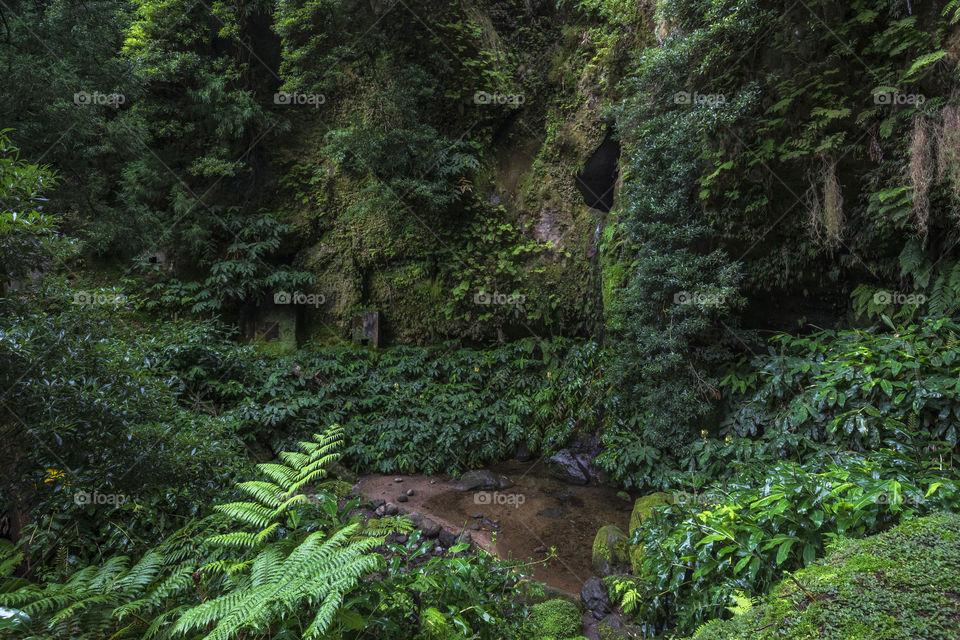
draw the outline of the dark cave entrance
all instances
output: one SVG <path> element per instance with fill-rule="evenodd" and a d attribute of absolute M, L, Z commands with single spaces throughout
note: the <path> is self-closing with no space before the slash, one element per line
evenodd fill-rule
<path fill-rule="evenodd" d="M 612 133 L 608 132 L 604 140 L 586 162 L 581 172 L 575 176 L 576 184 L 587 206 L 607 213 L 613 206 L 614 192 L 618 174 L 618 164 L 620 153 L 620 144 L 613 138 Z"/>

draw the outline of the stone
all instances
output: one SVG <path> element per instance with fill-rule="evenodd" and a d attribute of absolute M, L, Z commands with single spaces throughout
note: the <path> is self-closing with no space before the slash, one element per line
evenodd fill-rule
<path fill-rule="evenodd" d="M 431 479 L 430 482 L 431 485 L 436 484 L 436 480 L 435 479 Z"/>
<path fill-rule="evenodd" d="M 396 498 L 397 502 L 403 503 L 408 501 L 410 499 L 406 496 L 408 495 L 401 494 Z"/>
<path fill-rule="evenodd" d="M 439 541 L 442 546 L 448 548 L 454 545 L 456 541 L 456 535 L 449 531 L 445 529 L 441 529 L 439 533 Z"/>
<path fill-rule="evenodd" d="M 387 503 L 384 507 L 384 513 L 389 516 L 395 515 L 398 513 L 399 509 L 397 505 L 392 503 Z"/>
<path fill-rule="evenodd" d="M 375 509 L 379 507 L 385 505 L 386 501 L 382 499 L 373 499 L 371 502 L 371 506 Z"/>
<path fill-rule="evenodd" d="M 483 514 L 481 513 L 474 513 L 472 516 L 472 518 L 477 519 L 483 518 Z"/>
<path fill-rule="evenodd" d="M 630 519 L 629 530 L 629 535 L 631 538 L 641 523 L 650 516 L 652 507 L 670 504 L 673 500 L 670 494 L 663 492 L 656 492 L 637 499 L 634 504 Z"/>
<path fill-rule="evenodd" d="M 607 525 L 600 528 L 595 537 L 592 550 L 592 564 L 594 571 L 603 576 L 611 575 L 625 569 L 630 562 L 630 558 L 627 535 L 618 527 L 614 525 Z"/>
<path fill-rule="evenodd" d="M 416 512 L 410 512 L 407 517 L 415 528 L 420 528 L 423 521 L 423 517 L 420 513 Z"/>
<path fill-rule="evenodd" d="M 413 489 L 409 489 L 406 491 L 406 495 L 409 496 L 414 496 L 415 494 L 415 490 Z"/>
<path fill-rule="evenodd" d="M 339 463 L 334 463 L 329 469 L 329 474 L 334 477 L 340 480 L 348 483 L 352 485 L 358 483 L 358 476 L 356 473 Z"/>
<path fill-rule="evenodd" d="M 535 550 L 535 553 L 546 553 L 547 551 L 547 547 L 543 545 L 539 545 Z"/>
<path fill-rule="evenodd" d="M 440 525 L 432 519 L 424 517 L 422 520 L 420 528 L 425 537 L 432 538 L 437 537 L 441 530 Z"/>
<path fill-rule="evenodd" d="M 612 613 L 603 617 L 598 626 L 599 637 L 603 640 L 630 640 L 643 637 L 639 628 L 625 623 L 619 614 Z"/>
<path fill-rule="evenodd" d="M 461 477 L 456 487 L 458 490 L 463 491 L 483 489 L 495 489 L 498 485 L 498 479 L 496 475 L 487 470 L 474 470 L 466 473 Z"/>
<path fill-rule="evenodd" d="M 568 450 L 564 449 L 547 459 L 547 465 L 551 475 L 560 480 L 571 484 L 584 485 L 589 482 L 589 476 L 587 470 L 583 468 L 578 457 Z"/>
<path fill-rule="evenodd" d="M 400 483 L 403 482 L 403 479 L 399 477 L 398 477 L 394 479 L 395 484 L 396 483 Z"/>
<path fill-rule="evenodd" d="M 499 475 L 497 479 L 497 490 L 504 490 L 513 487 L 514 483 L 510 479 L 503 475 Z"/>
<path fill-rule="evenodd" d="M 581 597 L 587 607 L 593 614 L 596 619 L 600 620 L 606 615 L 611 612 L 611 606 L 606 586 L 600 578 L 594 576 L 587 579 L 582 588 L 581 593 Z"/>
<path fill-rule="evenodd" d="M 405 544 L 408 540 L 408 536 L 404 535 L 401 534 L 396 537 L 396 542 L 399 544 Z"/>
<path fill-rule="evenodd" d="M 380 505 L 374 510 L 374 514 L 379 517 L 381 517 L 385 515 L 385 507 L 384 505 Z"/>
<path fill-rule="evenodd" d="M 457 537 L 457 542 L 462 542 L 468 545 L 472 544 L 472 535 L 469 530 L 464 529 Z"/>
<path fill-rule="evenodd" d="M 471 530 L 476 531 L 480 529 L 480 526 L 477 524 L 473 524 L 470 528 Z"/>

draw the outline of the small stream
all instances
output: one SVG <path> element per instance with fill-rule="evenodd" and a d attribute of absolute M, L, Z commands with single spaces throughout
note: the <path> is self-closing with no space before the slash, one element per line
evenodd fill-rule
<path fill-rule="evenodd" d="M 584 581 L 594 573 L 591 564 L 592 546 L 597 529 L 612 523 L 627 531 L 632 503 L 617 496 L 617 489 L 603 486 L 579 486 L 566 484 L 552 477 L 543 461 L 521 463 L 515 460 L 487 467 L 490 471 L 507 476 L 515 486 L 497 492 L 457 490 L 455 479 L 417 475 L 367 475 L 359 477 L 360 490 L 369 497 L 395 503 L 406 512 L 417 512 L 436 521 L 446 529 L 457 532 L 465 528 L 469 530 L 474 541 L 503 559 L 540 560 L 546 557 L 548 548 L 555 547 L 558 555 L 548 566 L 537 566 L 534 572 L 537 579 L 553 587 L 578 595 Z M 404 502 L 397 500 L 410 489 L 415 493 Z"/>

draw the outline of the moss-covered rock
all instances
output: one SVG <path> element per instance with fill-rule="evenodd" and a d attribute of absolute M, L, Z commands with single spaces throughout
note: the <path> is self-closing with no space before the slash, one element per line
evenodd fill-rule
<path fill-rule="evenodd" d="M 592 564 L 595 571 L 601 575 L 608 575 L 620 567 L 627 565 L 630 561 L 626 534 L 618 527 L 614 525 L 606 525 L 598 530 L 593 544 L 592 557 Z"/>
<path fill-rule="evenodd" d="M 673 498 L 670 494 L 663 492 L 655 492 L 636 500 L 631 515 L 629 527 L 629 537 L 631 540 L 638 527 L 650 516 L 652 507 L 670 504 Z M 633 573 L 639 573 L 641 564 L 643 559 L 643 549 L 642 545 L 634 545 L 629 547 L 628 552 L 628 557 Z"/>
<path fill-rule="evenodd" d="M 672 503 L 672 496 L 664 492 L 656 492 L 640 498 L 635 501 L 629 524 L 629 535 L 632 537 L 636 530 L 645 519 L 650 516 L 651 508 Z"/>
<path fill-rule="evenodd" d="M 530 621 L 535 633 L 533 637 L 544 639 L 551 638 L 558 640 L 572 640 L 580 636 L 582 628 L 582 622 L 581 615 L 577 607 L 569 602 L 559 599 L 554 599 L 535 605 L 531 607 Z"/>
<path fill-rule="evenodd" d="M 811 566 L 795 574 L 796 581 L 784 579 L 764 602 L 747 613 L 726 621 L 713 621 L 704 626 L 693 636 L 693 640 L 797 640 L 808 638 L 827 640 L 946 640 L 960 638 L 960 515 L 948 514 L 909 520 L 888 532 L 857 541 L 843 541 L 833 547 L 832 552 L 822 564 Z"/>

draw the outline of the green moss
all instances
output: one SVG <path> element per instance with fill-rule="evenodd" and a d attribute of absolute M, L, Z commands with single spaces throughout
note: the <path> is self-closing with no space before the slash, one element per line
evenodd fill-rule
<path fill-rule="evenodd" d="M 745 614 L 726 621 L 714 621 L 704 626 L 693 636 L 694 640 L 799 640 L 803 638 L 818 638 L 826 640 L 918 640 L 957 639 L 960 626 L 960 546 L 954 543 L 960 531 L 960 515 L 948 514 L 909 520 L 888 532 L 857 541 L 844 541 L 834 546 L 822 566 L 814 565 L 794 575 L 803 590 L 791 579 L 783 580 L 764 603 Z"/>
<path fill-rule="evenodd" d="M 628 551 L 626 534 L 618 527 L 614 525 L 606 525 L 598 530 L 592 547 L 592 562 L 594 570 L 601 575 L 609 574 L 616 567 L 626 565 L 630 560 Z"/>
<path fill-rule="evenodd" d="M 574 639 L 579 637 L 582 626 L 582 620 L 578 608 L 571 603 L 560 599 L 554 599 L 535 605 L 531 607 L 530 621 L 535 631 L 535 638 L 554 638 L 558 640 Z"/>
<path fill-rule="evenodd" d="M 666 505 L 672 503 L 672 496 L 664 492 L 656 492 L 640 498 L 635 501 L 633 510 L 631 514 L 629 529 L 629 535 L 632 537 L 636 530 L 644 520 L 650 516 L 652 507 Z"/>

